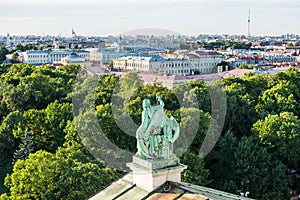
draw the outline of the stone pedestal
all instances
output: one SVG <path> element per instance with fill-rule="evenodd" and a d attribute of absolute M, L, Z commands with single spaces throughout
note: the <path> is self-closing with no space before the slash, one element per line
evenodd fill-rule
<path fill-rule="evenodd" d="M 155 189 L 166 182 L 166 181 L 181 182 L 181 172 L 188 167 L 187 166 L 180 164 L 178 158 L 168 160 L 160 159 L 143 159 L 133 155 L 133 163 L 127 163 L 127 166 L 132 170 L 133 174 L 133 182 L 139 187 L 144 189 L 149 192 Z"/>

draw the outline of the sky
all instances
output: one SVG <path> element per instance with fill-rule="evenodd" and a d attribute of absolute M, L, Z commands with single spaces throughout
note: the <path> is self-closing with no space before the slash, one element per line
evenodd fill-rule
<path fill-rule="evenodd" d="M 253 0 L 249 1 L 239 0 L 0 0 L 0 35 L 5 35 L 8 33 L 11 35 L 56 35 L 71 36 L 71 31 L 73 28 L 77 35 L 99 36 L 112 35 L 118 35 L 133 30 L 146 28 L 150 29 L 153 28 L 174 31 L 180 34 L 190 35 L 209 34 L 242 34 L 247 35 L 248 10 L 251 10 L 250 19 L 251 17 L 250 31 L 251 35 L 259 36 L 268 35 L 281 35 L 289 33 L 300 34 L 300 0 Z"/>

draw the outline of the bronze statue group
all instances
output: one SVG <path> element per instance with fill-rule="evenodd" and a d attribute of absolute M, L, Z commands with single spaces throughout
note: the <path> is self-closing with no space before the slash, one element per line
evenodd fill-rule
<path fill-rule="evenodd" d="M 156 97 L 160 105 L 152 106 L 150 100 L 148 99 L 143 100 L 142 124 L 140 126 L 137 130 L 136 134 L 137 140 L 137 147 L 138 151 L 136 155 L 143 158 L 156 159 L 170 159 L 175 157 L 173 150 L 173 145 L 174 141 L 178 138 L 180 129 L 177 122 L 172 116 L 170 117 L 167 116 L 164 111 L 164 103 L 158 94 Z"/>

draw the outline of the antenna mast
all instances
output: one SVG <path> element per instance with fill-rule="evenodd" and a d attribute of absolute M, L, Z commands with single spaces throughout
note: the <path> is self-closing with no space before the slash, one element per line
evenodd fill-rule
<path fill-rule="evenodd" d="M 250 9 L 249 7 L 248 18 L 248 38 L 252 37 L 251 36 L 250 31 L 250 20 L 251 22 L 250 17 Z"/>

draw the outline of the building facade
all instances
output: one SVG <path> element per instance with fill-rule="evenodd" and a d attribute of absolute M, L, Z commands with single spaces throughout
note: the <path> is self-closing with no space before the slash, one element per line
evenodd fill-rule
<path fill-rule="evenodd" d="M 128 71 L 143 72 L 162 73 L 167 74 L 171 74 L 186 75 L 191 73 L 190 71 L 189 62 L 187 59 L 181 58 L 167 58 L 160 56 L 147 57 L 129 56 L 125 56 L 127 57 L 122 57 L 114 60 L 113 63 L 114 68 L 120 69 Z"/>
<path fill-rule="evenodd" d="M 204 73 L 202 74 L 208 73 L 212 73 L 214 68 L 220 63 L 225 60 L 223 55 L 222 54 L 215 51 L 194 51 L 187 54 L 186 55 L 191 64 L 191 72 L 194 73 Z"/>
<path fill-rule="evenodd" d="M 290 62 L 296 62 L 296 57 L 291 55 L 291 53 L 275 52 L 264 52 L 263 54 L 264 58 L 273 63 L 277 63 Z"/>
<path fill-rule="evenodd" d="M 198 73 L 212 73 L 213 69 L 220 63 L 225 60 L 224 59 L 223 55 L 217 52 L 206 52 L 194 51 L 196 52 L 191 52 L 184 55 L 164 54 L 153 56 L 146 57 L 134 56 L 127 56 L 116 59 L 113 60 L 113 64 L 114 68 L 131 71 L 142 72 L 147 72 L 169 74 L 184 75 L 188 75 Z"/>
<path fill-rule="evenodd" d="M 80 56 L 79 56 L 75 53 L 71 53 L 71 54 L 61 59 L 61 64 L 66 65 L 73 65 L 71 64 L 80 65 L 82 67 L 92 66 L 91 65 L 92 63 L 88 61 L 84 58 Z"/>
<path fill-rule="evenodd" d="M 35 65 L 42 64 L 50 63 L 49 58 L 50 50 L 28 50 L 30 51 L 23 52 L 22 55 L 22 62 L 24 63 L 31 64 Z"/>
<path fill-rule="evenodd" d="M 55 63 L 60 63 L 62 59 L 72 54 L 73 51 L 68 49 L 57 49 L 53 50 L 49 49 L 47 50 L 30 50 L 22 53 L 22 62 L 25 63 L 36 65 L 46 64 Z M 74 53 L 75 51 L 77 55 L 83 58 L 88 61 L 90 60 L 90 53 L 89 51 L 81 50 L 74 50 Z"/>
<path fill-rule="evenodd" d="M 90 49 L 90 61 L 94 62 L 109 63 L 114 59 L 118 58 L 125 53 L 123 52 L 118 51 L 116 48 L 92 48 L 94 49 Z"/>

